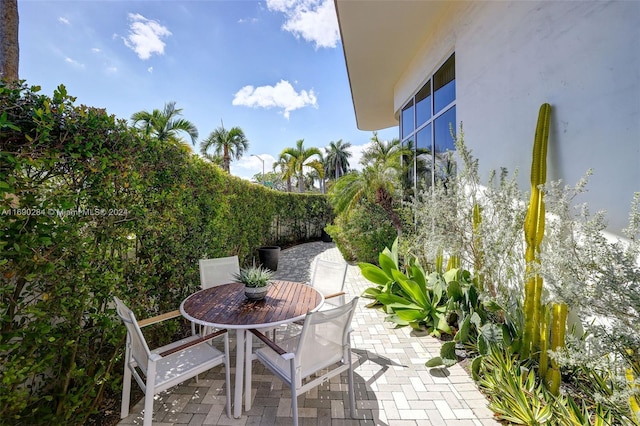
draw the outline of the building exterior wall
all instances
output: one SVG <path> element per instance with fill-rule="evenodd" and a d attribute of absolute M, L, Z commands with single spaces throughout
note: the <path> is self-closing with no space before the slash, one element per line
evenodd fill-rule
<path fill-rule="evenodd" d="M 488 176 L 489 170 L 506 167 L 512 174 L 517 168 L 523 190 L 527 190 L 533 140 L 539 106 L 546 101 L 552 105 L 552 124 L 548 155 L 548 180 L 561 180 L 571 186 L 589 169 L 593 169 L 587 193 L 577 201 L 588 203 L 592 211 L 606 210 L 610 231 L 618 235 L 627 224 L 630 205 L 634 192 L 640 191 L 640 1 L 591 2 L 541 1 L 537 2 L 454 2 L 443 12 L 438 25 L 430 28 L 426 40 L 394 88 L 394 104 L 397 112 L 452 52 L 456 53 L 456 98 L 458 123 L 463 123 L 466 143 L 478 159 L 482 176 Z"/>

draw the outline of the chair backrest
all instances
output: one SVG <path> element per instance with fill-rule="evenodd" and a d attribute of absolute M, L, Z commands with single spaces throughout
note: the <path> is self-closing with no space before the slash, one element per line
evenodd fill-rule
<path fill-rule="evenodd" d="M 299 380 L 304 378 L 341 360 L 348 362 L 344 358 L 349 356 L 351 323 L 359 297 L 355 297 L 352 301 L 332 309 L 313 312 L 306 315 L 295 355 L 297 365 L 300 369 Z"/>
<path fill-rule="evenodd" d="M 151 355 L 149 348 L 133 313 L 124 303 L 123 301 L 116 297 L 114 299 L 118 315 L 124 323 L 127 329 L 127 341 L 130 346 L 129 349 L 131 355 L 145 375 L 147 370 L 148 360 Z M 124 363 L 129 363 L 130 359 L 126 359 Z"/>
<path fill-rule="evenodd" d="M 238 256 L 228 256 L 230 257 L 225 257 L 209 259 L 203 259 L 199 260 L 199 264 L 201 284 L 201 288 L 204 289 L 209 288 L 228 283 L 235 282 L 234 274 L 238 274 L 240 271 L 239 261 Z"/>
<path fill-rule="evenodd" d="M 315 265 L 311 279 L 310 284 L 325 296 L 332 295 L 344 291 L 345 282 L 346 278 L 347 266 L 346 262 L 336 262 L 320 259 L 316 259 Z M 345 300 L 344 297 L 340 296 L 326 301 L 332 305 L 343 305 Z"/>

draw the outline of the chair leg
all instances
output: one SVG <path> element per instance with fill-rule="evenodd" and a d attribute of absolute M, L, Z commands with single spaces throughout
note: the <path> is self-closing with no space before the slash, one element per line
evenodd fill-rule
<path fill-rule="evenodd" d="M 144 413 L 143 422 L 143 426 L 152 426 L 153 412 L 153 405 L 155 393 L 155 381 L 156 367 L 155 362 L 150 361 L 148 362 L 145 395 Z"/>
<path fill-rule="evenodd" d="M 130 399 L 131 380 L 132 376 L 128 362 L 130 354 L 128 346 L 126 350 L 125 360 L 123 382 L 123 387 L 121 407 L 121 419 L 125 418 L 129 415 Z"/>
<path fill-rule="evenodd" d="M 355 414 L 355 391 L 354 387 L 353 368 L 352 362 L 350 356 L 349 358 L 348 381 L 348 386 L 350 406 L 350 418 L 354 418 Z"/>
<path fill-rule="evenodd" d="M 291 404 L 292 412 L 293 426 L 298 426 L 298 407 L 297 403 L 296 380 L 297 382 L 296 373 L 296 369 L 294 359 L 290 359 L 291 379 L 290 387 L 291 391 Z"/>

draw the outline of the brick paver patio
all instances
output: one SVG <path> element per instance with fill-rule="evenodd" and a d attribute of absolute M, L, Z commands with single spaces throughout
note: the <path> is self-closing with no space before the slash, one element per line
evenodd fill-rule
<path fill-rule="evenodd" d="M 487 402 L 463 368 L 457 365 L 447 369 L 428 369 L 424 364 L 428 359 L 439 354 L 440 342 L 429 336 L 417 336 L 409 327 L 395 328 L 384 320 L 384 313 L 365 307 L 369 300 L 361 298 L 353 322 L 352 344 L 356 366 L 354 374 L 357 410 L 353 419 L 349 418 L 346 373 L 298 397 L 300 426 L 347 426 L 372 425 L 407 426 L 411 425 L 432 426 L 463 426 L 498 425 L 491 411 L 486 408 Z M 192 380 L 158 396 L 155 403 L 154 426 L 184 425 L 291 425 L 291 394 L 288 388 L 257 361 L 253 366 L 252 408 L 238 419 L 228 418 L 224 410 L 224 374 L 221 367 L 213 369 L 196 381 Z M 334 243 L 313 242 L 282 250 L 276 277 L 294 281 L 308 281 L 314 259 L 343 260 Z M 358 295 L 371 284 L 362 277 L 358 265 L 348 265 L 346 289 L 350 296 Z M 143 403 L 132 406 L 130 416 L 121 421 L 120 425 L 141 424 Z"/>

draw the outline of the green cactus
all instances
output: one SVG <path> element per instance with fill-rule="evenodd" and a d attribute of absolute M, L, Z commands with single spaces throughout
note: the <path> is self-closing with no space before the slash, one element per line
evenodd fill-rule
<path fill-rule="evenodd" d="M 541 301 L 543 281 L 536 271 L 536 266 L 539 262 L 538 254 L 544 233 L 545 219 L 545 210 L 542 191 L 538 187 L 546 182 L 546 158 L 550 121 L 551 106 L 546 103 L 541 105 L 535 134 L 531 172 L 531 192 L 530 201 L 524 224 L 524 231 L 526 246 L 526 276 L 524 310 L 525 325 L 522 350 L 522 356 L 526 358 L 539 349 L 540 334 L 537 332 L 543 319 L 541 313 Z"/>

